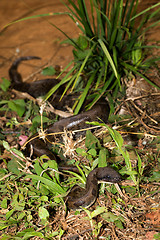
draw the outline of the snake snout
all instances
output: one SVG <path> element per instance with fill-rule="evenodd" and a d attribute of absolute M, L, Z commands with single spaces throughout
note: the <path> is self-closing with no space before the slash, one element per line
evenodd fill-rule
<path fill-rule="evenodd" d="M 117 183 L 121 181 L 121 175 L 116 171 L 112 168 L 108 167 L 101 167 L 103 168 L 98 168 L 97 173 L 97 177 L 98 181 L 101 181 L 111 183 Z"/>
<path fill-rule="evenodd" d="M 101 180 L 104 182 L 113 183 L 117 183 L 121 181 L 121 176 L 118 174 L 117 176 L 113 175 L 115 176 L 107 175 Z"/>

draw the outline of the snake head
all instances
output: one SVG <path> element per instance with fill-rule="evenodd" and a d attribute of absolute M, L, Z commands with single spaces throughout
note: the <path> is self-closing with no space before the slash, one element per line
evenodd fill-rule
<path fill-rule="evenodd" d="M 116 171 L 112 168 L 110 167 L 99 167 L 101 168 L 97 168 L 97 180 L 101 182 L 115 183 L 119 183 L 122 179 L 121 180 L 121 175 Z"/>

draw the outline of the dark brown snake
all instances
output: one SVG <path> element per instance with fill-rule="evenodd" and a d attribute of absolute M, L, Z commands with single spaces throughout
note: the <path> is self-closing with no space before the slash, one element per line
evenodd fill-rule
<path fill-rule="evenodd" d="M 66 130 L 72 130 L 85 128 L 88 126 L 85 121 L 100 121 L 99 119 L 106 123 L 108 119 L 110 109 L 107 101 L 103 100 L 96 103 L 93 109 L 81 113 L 77 115 L 62 119 L 47 127 L 45 131 L 46 137 L 46 141 L 39 139 L 37 134 L 32 135 L 27 142 L 26 146 L 28 152 L 32 146 L 33 154 L 35 156 L 47 155 L 51 159 L 58 160 L 55 156 L 49 149 L 50 143 L 54 141 L 54 135 L 48 135 L 54 133 L 63 132 L 65 127 Z M 66 198 L 67 205 L 69 209 L 77 209 L 81 207 L 88 207 L 92 205 L 95 201 L 97 197 L 98 193 L 98 183 L 101 182 L 117 183 L 121 181 L 121 177 L 120 174 L 110 167 L 101 167 L 93 170 L 89 173 L 87 177 L 85 189 L 81 188 L 77 185 L 72 188 Z M 12 88 L 22 92 L 26 92 L 35 98 L 39 96 L 43 96 L 54 86 L 59 82 L 57 79 L 45 79 L 30 83 L 23 82 L 21 76 L 18 72 L 17 68 L 21 61 L 29 60 L 34 59 L 40 59 L 39 57 L 31 56 L 18 58 L 11 66 L 9 70 L 9 74 L 11 81 L 11 86 Z M 52 106 L 57 107 L 58 101 L 55 96 L 52 102 Z M 74 167 L 68 167 L 67 165 L 67 169 L 74 171 Z M 65 167 L 59 166 L 59 170 L 65 170 Z M 59 94 L 62 92 L 58 92 Z"/>

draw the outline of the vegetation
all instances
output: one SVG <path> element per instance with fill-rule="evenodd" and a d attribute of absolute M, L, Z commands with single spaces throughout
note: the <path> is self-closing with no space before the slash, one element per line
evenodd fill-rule
<path fill-rule="evenodd" d="M 0 168 L 0 202 L 1 212 L 0 229 L 3 240 L 10 239 L 29 239 L 33 237 L 38 237 L 38 239 L 60 239 L 66 232 L 62 225 L 59 225 L 64 218 L 66 209 L 64 202 L 64 197 L 69 189 L 77 183 L 84 187 L 86 177 L 90 171 L 96 167 L 102 167 L 108 165 L 116 169 L 120 172 L 124 179 L 133 180 L 133 185 L 129 183 L 121 187 L 132 200 L 127 199 L 130 204 L 126 207 L 124 195 L 118 195 L 117 189 L 112 185 L 109 186 L 102 184 L 100 188 L 100 197 L 101 204 L 96 203 L 94 210 L 83 209 L 86 214 L 84 221 L 89 221 L 91 229 L 91 233 L 90 237 L 96 238 L 101 232 L 103 224 L 113 225 L 122 232 L 126 228 L 130 228 L 129 214 L 132 208 L 136 211 L 142 211 L 143 213 L 148 211 L 148 207 L 144 200 L 145 190 L 145 186 L 151 186 L 152 194 L 156 194 L 158 186 L 151 183 L 159 181 L 158 164 L 159 160 L 158 151 L 159 147 L 158 138 L 151 142 L 152 146 L 154 145 L 157 150 L 155 154 L 151 153 L 147 150 L 143 150 L 137 149 L 138 153 L 128 146 L 125 147 L 123 139 L 120 133 L 104 124 L 93 122 L 92 124 L 98 125 L 102 127 L 99 137 L 94 136 L 89 130 L 86 132 L 85 146 L 74 144 L 74 149 L 72 149 L 73 143 L 70 138 L 70 145 L 60 143 L 53 146 L 53 152 L 59 152 L 59 148 L 66 152 L 69 146 L 68 156 L 71 152 L 72 156 L 68 162 L 70 164 L 74 164 L 78 167 L 81 166 L 82 170 L 80 175 L 73 173 L 64 178 L 61 182 L 56 161 L 48 159 L 47 161 L 45 156 L 32 160 L 25 157 L 21 151 L 14 147 L 10 147 L 3 134 L 1 137 L 1 143 L 4 149 L 1 159 L 5 168 Z M 19 110 L 17 110 L 17 117 L 12 121 L 12 125 L 8 124 L 8 129 L 18 130 L 21 125 L 21 117 L 18 116 Z M 34 117 L 32 113 L 28 116 L 29 108 L 33 110 L 33 105 L 28 102 L 28 109 L 23 119 L 29 120 Z M 82 212 L 76 211 L 74 217 L 78 217 L 77 221 L 83 217 Z M 132 223 L 131 227 L 137 229 L 137 224 Z M 107 196 L 104 195 L 105 187 L 107 190 Z M 34 115 L 39 115 L 34 108 Z M 101 219 L 96 223 L 95 218 Z M 136 163 L 133 167 L 133 158 Z M 21 132 L 17 135 L 21 137 Z M 131 118 L 126 121 L 130 122 Z M 112 201 L 108 202 L 111 197 Z M 134 218 L 134 214 L 130 216 Z M 116 209 L 118 209 L 118 215 Z"/>
<path fill-rule="evenodd" d="M 87 96 L 93 99 L 90 107 L 99 99 L 103 96 L 110 94 L 112 90 L 112 97 L 117 96 L 118 91 L 122 90 L 121 79 L 130 73 L 138 75 L 142 77 L 151 84 L 155 85 L 144 75 L 150 66 L 156 65 L 156 63 L 160 58 L 146 58 L 146 49 L 154 48 L 159 46 L 150 46 L 145 43 L 145 33 L 154 26 L 159 23 L 159 20 L 152 22 L 151 20 L 153 19 L 159 14 L 160 8 L 153 12 L 151 12 L 147 9 L 141 13 L 137 14 L 138 4 L 137 0 L 126 1 L 120 0 L 114 1 L 114 5 L 111 0 L 107 1 L 96 0 L 90 1 L 90 5 L 89 7 L 85 0 L 78 0 L 76 5 L 74 1 L 68 0 L 72 8 L 65 4 L 69 11 L 69 13 L 67 13 L 77 25 L 82 33 L 77 40 L 72 39 L 67 35 L 69 41 L 74 47 L 73 53 L 74 57 L 74 66 L 63 80 L 61 83 L 68 81 L 65 93 L 68 88 L 74 89 L 81 76 L 82 76 L 83 86 L 82 84 L 83 90 L 80 95 L 78 103 L 75 110 L 75 114 L 78 113 L 84 101 Z M 56 88 L 53 88 L 50 92 L 48 96 L 54 92 Z M 160 4 L 156 4 L 153 8 Z M 142 16 L 141 19 L 138 17 Z"/>
<path fill-rule="evenodd" d="M 128 126 L 134 127 L 133 119 L 129 116 L 122 117 L 117 116 L 116 121 L 120 121 L 118 132 L 105 124 L 91 123 L 102 128 L 96 137 L 88 129 L 84 142 L 78 143 L 70 139 L 64 143 L 56 142 L 53 147 L 53 151 L 63 157 L 63 152 L 68 154 L 68 163 L 82 168 L 81 175 L 75 174 L 62 176 L 64 181 L 61 181 L 61 175 L 58 171 L 57 163 L 53 160 L 47 159 L 43 156 L 33 160 L 26 158 L 22 152 L 12 145 L 9 139 L 10 131 L 14 130 L 19 133 L 13 134 L 14 138 L 19 137 L 27 132 L 35 132 L 44 124 L 52 123 L 46 112 L 39 114 L 39 108 L 32 101 L 18 100 L 11 100 L 8 91 L 9 83 L 6 78 L 1 85 L 1 93 L 4 98 L 0 103 L 0 111 L 5 111 L 4 120 L 6 132 L 0 134 L 1 154 L 0 183 L 0 232 L 3 240 L 12 239 L 61 239 L 67 233 L 66 221 L 68 213 L 64 202 L 64 198 L 70 188 L 75 184 L 84 186 L 87 174 L 94 168 L 108 165 L 120 172 L 126 183 L 120 187 L 126 194 L 120 195 L 114 185 L 107 186 L 101 183 L 99 199 L 100 203 L 96 202 L 94 209 L 84 209 L 83 213 L 78 211 L 74 213 L 75 220 L 68 224 L 71 229 L 74 221 L 81 226 L 85 226 L 90 235 L 90 239 L 94 239 L 100 236 L 111 239 L 113 229 L 119 229 L 115 232 L 120 237 L 124 236 L 124 240 L 128 238 L 126 227 L 133 235 L 134 240 L 142 229 L 147 212 L 158 205 L 158 184 L 156 185 L 160 178 L 159 171 L 159 156 L 160 144 L 159 137 L 152 135 L 148 145 L 153 147 L 147 148 L 140 147 L 135 150 L 131 146 L 125 145 L 121 134 L 121 128 Z M 86 97 L 92 99 L 90 107 L 103 96 L 115 99 L 118 94 L 123 94 L 124 86 L 121 81 L 125 76 L 139 75 L 151 84 L 154 85 L 146 75 L 148 68 L 155 66 L 159 58 L 147 58 L 147 50 L 158 46 L 149 46 L 145 41 L 145 32 L 160 22 L 156 18 L 160 9 L 152 10 L 160 5 L 159 3 L 137 14 L 138 0 L 125 1 L 121 0 L 113 1 L 91 0 L 89 7 L 86 0 L 77 0 L 77 5 L 73 0 L 68 0 L 70 5 L 65 4 L 69 11 L 64 13 L 70 16 L 82 33 L 76 40 L 72 39 L 59 29 L 67 37 L 67 41 L 74 46 L 73 54 L 74 60 L 63 70 L 66 71 L 73 63 L 73 67 L 60 82 L 60 83 L 48 92 L 47 98 L 63 84 L 67 84 L 64 94 L 69 90 L 78 92 L 79 96 L 78 100 L 73 107 L 75 114 L 78 113 Z M 22 19 L 20 21 L 32 18 L 59 14 L 63 13 L 50 13 Z M 146 132 L 139 131 L 138 140 L 146 136 Z M 32 124 L 27 130 L 24 122 L 28 122 L 32 119 Z M 110 123 L 114 123 L 115 118 L 111 114 Z M 155 240 L 160 236 L 156 231 Z M 10 120 L 7 119 L 6 115 L 10 113 Z M 80 219 L 83 215 L 84 224 Z M 108 226 L 107 232 L 103 229 Z M 145 236 L 143 231 L 140 236 Z M 49 72 L 55 70 L 49 68 Z M 136 20 L 140 21 L 138 25 Z M 151 199 L 152 195 L 156 197 Z M 44 71 L 44 75 L 48 74 Z"/>

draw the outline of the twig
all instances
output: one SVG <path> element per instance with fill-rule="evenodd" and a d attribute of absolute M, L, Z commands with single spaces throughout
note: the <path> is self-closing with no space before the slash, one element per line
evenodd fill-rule
<path fill-rule="evenodd" d="M 132 98 L 132 97 L 125 99 L 125 101 L 130 101 L 130 100 L 134 101 L 139 99 L 144 98 L 151 96 L 160 96 L 160 93 L 153 93 L 145 95 L 144 95 Z"/>
<path fill-rule="evenodd" d="M 156 124 L 158 124 L 158 122 L 152 118 L 146 113 L 143 112 L 132 100 L 130 100 L 131 104 L 142 114 L 145 116 L 145 115 L 152 121 Z"/>
<path fill-rule="evenodd" d="M 6 175 L 0 179 L 0 181 L 1 181 L 12 175 L 12 173 L 10 173 Z"/>

